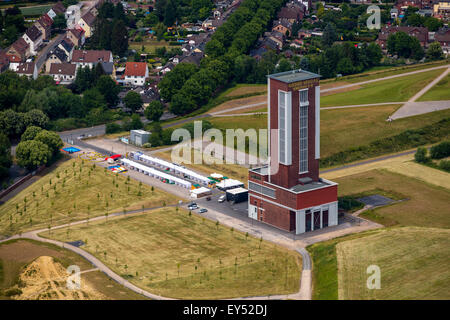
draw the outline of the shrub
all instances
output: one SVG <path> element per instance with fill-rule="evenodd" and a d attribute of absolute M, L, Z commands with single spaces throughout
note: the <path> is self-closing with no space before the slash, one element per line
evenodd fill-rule
<path fill-rule="evenodd" d="M 360 209 L 364 207 L 364 204 L 361 202 L 350 196 L 344 196 L 338 198 L 338 206 L 339 208 L 347 211 L 351 211 L 356 209 Z"/>
<path fill-rule="evenodd" d="M 105 130 L 107 134 L 116 133 L 122 131 L 122 127 L 119 124 L 115 123 L 108 123 L 106 126 L 106 130 Z"/>
<path fill-rule="evenodd" d="M 430 148 L 430 155 L 432 159 L 441 159 L 450 156 L 450 141 L 444 141 Z"/>
<path fill-rule="evenodd" d="M 439 168 L 445 171 L 450 172 L 450 160 L 441 160 L 439 164 Z"/>
<path fill-rule="evenodd" d="M 8 289 L 4 291 L 4 295 L 8 297 L 9 297 L 22 294 L 22 290 L 21 290 L 18 288 L 10 288 L 12 289 Z"/>
<path fill-rule="evenodd" d="M 151 148 L 151 144 L 149 143 L 145 143 L 141 146 L 144 148 Z"/>
<path fill-rule="evenodd" d="M 422 147 L 420 148 L 418 148 L 417 151 L 414 156 L 416 162 L 422 163 L 426 163 L 428 161 L 427 154 L 427 149 Z"/>

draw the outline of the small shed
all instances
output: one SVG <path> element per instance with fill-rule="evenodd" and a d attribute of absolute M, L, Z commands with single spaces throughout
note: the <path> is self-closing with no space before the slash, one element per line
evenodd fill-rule
<path fill-rule="evenodd" d="M 150 133 L 150 132 L 143 130 L 131 130 L 130 133 L 130 143 L 135 145 L 137 146 L 141 146 L 149 141 Z"/>
<path fill-rule="evenodd" d="M 210 189 L 203 187 L 199 187 L 201 188 L 196 188 L 191 190 L 191 197 L 194 198 L 200 198 L 206 196 L 213 194 L 212 193 Z"/>
<path fill-rule="evenodd" d="M 226 191 L 226 199 L 227 201 L 231 201 L 235 203 L 243 202 L 248 200 L 248 190 L 241 187 L 237 187 L 239 188 L 234 188 Z"/>

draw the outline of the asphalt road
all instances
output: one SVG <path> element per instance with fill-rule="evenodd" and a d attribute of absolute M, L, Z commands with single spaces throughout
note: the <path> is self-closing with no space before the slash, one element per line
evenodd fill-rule
<path fill-rule="evenodd" d="M 48 53 L 56 47 L 62 41 L 65 36 L 65 33 L 59 35 L 55 38 L 51 40 L 43 50 L 41 50 L 36 61 L 36 66 L 39 71 L 40 69 L 46 60 Z"/>

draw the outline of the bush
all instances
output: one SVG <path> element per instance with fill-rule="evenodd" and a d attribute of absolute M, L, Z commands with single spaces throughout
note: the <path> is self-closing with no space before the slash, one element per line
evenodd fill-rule
<path fill-rule="evenodd" d="M 432 159 L 441 159 L 450 156 L 450 141 L 445 141 L 441 143 L 439 143 L 439 144 L 432 147 L 431 147 L 430 151 L 430 155 Z"/>
<path fill-rule="evenodd" d="M 12 289 L 8 289 L 4 291 L 4 295 L 8 297 L 9 297 L 22 294 L 22 290 L 21 290 L 18 288 L 10 288 Z"/>
<path fill-rule="evenodd" d="M 439 168 L 445 171 L 450 172 L 450 160 L 441 160 L 439 164 Z"/>
<path fill-rule="evenodd" d="M 414 156 L 416 162 L 420 163 L 424 163 L 428 162 L 427 153 L 427 149 L 422 147 L 423 148 L 418 148 L 417 151 Z"/>
<path fill-rule="evenodd" d="M 338 208 L 348 211 L 350 211 L 360 209 L 364 207 L 364 204 L 361 202 L 350 196 L 345 196 L 343 197 L 339 197 L 338 200 Z"/>
<path fill-rule="evenodd" d="M 149 143 L 145 143 L 141 146 L 144 148 L 151 148 L 151 144 Z"/>
<path fill-rule="evenodd" d="M 116 133 L 122 131 L 122 127 L 119 124 L 115 123 L 108 123 L 106 126 L 106 130 L 105 130 L 107 134 Z"/>

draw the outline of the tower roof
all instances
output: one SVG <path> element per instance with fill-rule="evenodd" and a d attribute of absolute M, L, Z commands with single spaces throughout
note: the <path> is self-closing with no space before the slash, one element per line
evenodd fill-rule
<path fill-rule="evenodd" d="M 283 72 L 273 74 L 266 76 L 269 78 L 281 81 L 281 82 L 290 83 L 306 80 L 311 79 L 318 78 L 322 77 L 318 74 L 317 74 L 307 71 L 299 69 L 298 70 L 294 70 Z"/>

